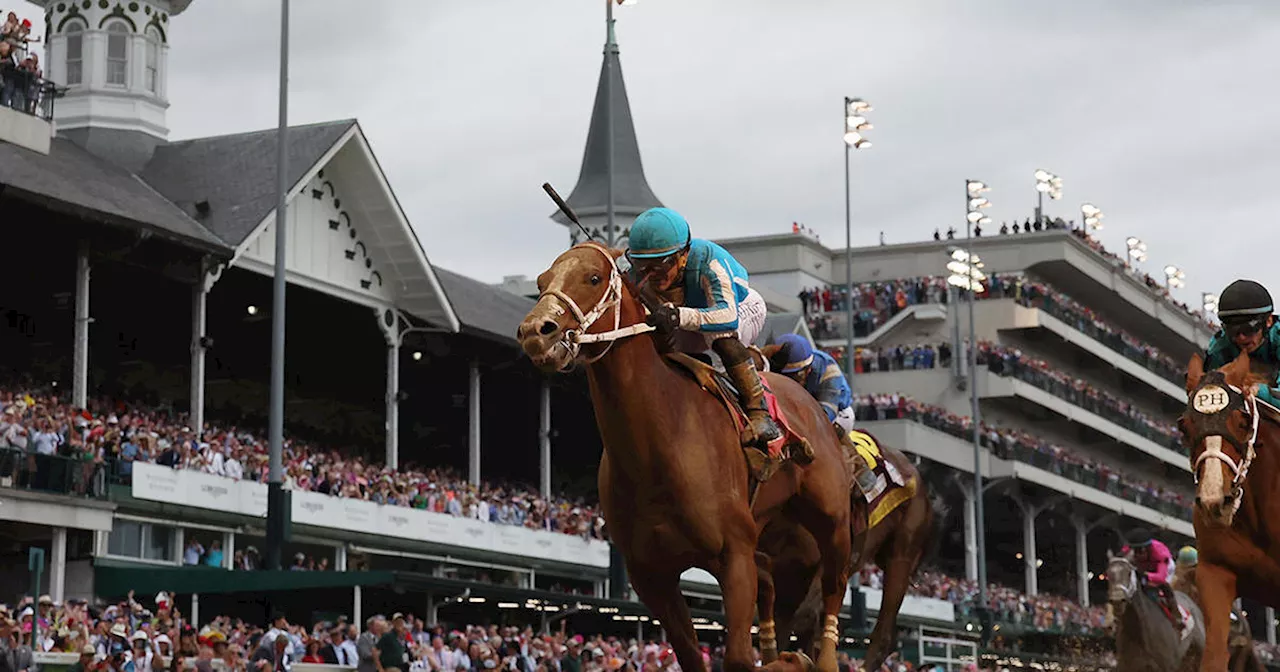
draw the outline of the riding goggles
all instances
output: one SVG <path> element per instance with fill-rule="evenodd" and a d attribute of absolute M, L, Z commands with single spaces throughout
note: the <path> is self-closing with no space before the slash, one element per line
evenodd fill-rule
<path fill-rule="evenodd" d="M 665 275 L 678 263 L 682 253 L 688 250 L 690 246 L 687 245 L 666 256 L 654 258 L 637 258 L 632 256 L 630 250 L 627 251 L 626 256 L 632 267 L 638 275 L 644 276 L 657 275 Z"/>
<path fill-rule="evenodd" d="M 1257 333 L 1266 327 L 1269 315 L 1259 315 L 1245 318 L 1237 318 L 1228 320 L 1224 320 L 1223 325 L 1224 330 L 1228 338 L 1233 339 L 1240 335 L 1249 336 Z"/>

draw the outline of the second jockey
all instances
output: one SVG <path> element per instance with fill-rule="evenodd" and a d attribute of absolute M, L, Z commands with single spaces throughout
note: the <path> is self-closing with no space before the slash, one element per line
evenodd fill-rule
<path fill-rule="evenodd" d="M 632 225 L 628 253 L 632 276 L 646 281 L 664 303 L 648 316 L 648 323 L 674 336 L 676 350 L 689 353 L 703 353 L 710 347 L 722 360 L 730 380 L 737 389 L 750 425 L 750 436 L 744 436 L 744 443 L 768 443 L 781 437 L 781 432 L 770 416 L 766 404 L 763 385 L 747 346 L 753 342 L 763 328 L 767 312 L 765 301 L 759 293 L 749 288 L 747 272 L 728 251 L 711 241 L 692 238 L 689 223 L 678 213 L 668 208 L 651 208 L 640 215 Z"/>
<path fill-rule="evenodd" d="M 1153 539 L 1149 531 L 1139 528 L 1129 535 L 1129 545 L 1122 549 L 1122 553 L 1132 552 L 1134 564 L 1144 575 L 1146 584 L 1157 591 L 1162 606 L 1171 618 L 1180 624 L 1182 618 L 1173 589 L 1170 585 L 1169 580 L 1174 570 L 1174 560 L 1167 546 L 1158 540 Z"/>
<path fill-rule="evenodd" d="M 875 487 L 876 477 L 850 439 L 849 434 L 854 428 L 855 416 L 851 389 L 845 376 L 836 361 L 824 351 L 814 349 L 808 339 L 798 334 L 790 333 L 779 337 L 776 342 L 780 348 L 773 359 L 781 365 L 779 372 L 792 378 L 805 387 L 819 402 L 855 461 L 854 478 L 863 493 L 869 492 Z"/>

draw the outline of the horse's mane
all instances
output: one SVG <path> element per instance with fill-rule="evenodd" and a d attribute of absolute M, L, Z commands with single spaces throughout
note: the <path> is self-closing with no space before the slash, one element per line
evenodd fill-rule
<path fill-rule="evenodd" d="M 1251 393 L 1252 388 L 1258 384 L 1271 384 L 1268 378 L 1262 374 L 1254 371 L 1248 353 L 1242 351 L 1235 359 L 1216 369 L 1206 371 L 1204 365 L 1204 358 L 1199 354 L 1193 355 L 1188 364 L 1186 376 L 1186 390 L 1188 394 L 1200 387 L 1201 383 L 1208 374 L 1218 372 L 1226 383 Z"/>

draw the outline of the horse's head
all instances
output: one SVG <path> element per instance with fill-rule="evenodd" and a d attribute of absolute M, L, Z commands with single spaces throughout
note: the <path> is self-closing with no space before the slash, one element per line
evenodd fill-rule
<path fill-rule="evenodd" d="M 1197 354 L 1189 363 L 1187 377 L 1188 405 L 1178 423 L 1189 446 L 1192 468 L 1197 486 L 1196 503 L 1209 523 L 1229 527 L 1242 501 L 1244 483 L 1255 454 L 1254 450 L 1260 418 L 1252 387 L 1259 381 L 1251 372 L 1247 354 L 1243 353 L 1236 360 L 1216 371 L 1204 372 L 1202 359 Z"/>
<path fill-rule="evenodd" d="M 517 339 L 532 362 L 543 371 L 563 371 L 569 369 L 580 357 L 582 344 L 591 340 L 582 338 L 607 313 L 611 313 L 612 328 L 617 330 L 620 319 L 619 307 L 623 296 L 623 279 L 616 260 L 621 253 L 593 242 L 577 244 L 559 256 L 548 270 L 538 276 L 539 300 L 518 328 Z"/>
<path fill-rule="evenodd" d="M 1132 551 L 1119 555 L 1113 555 L 1109 549 L 1107 554 L 1108 562 L 1106 573 L 1106 578 L 1108 585 L 1108 601 L 1112 604 L 1115 615 L 1119 617 L 1123 606 L 1133 597 L 1138 588 L 1138 571 L 1133 559 Z"/>

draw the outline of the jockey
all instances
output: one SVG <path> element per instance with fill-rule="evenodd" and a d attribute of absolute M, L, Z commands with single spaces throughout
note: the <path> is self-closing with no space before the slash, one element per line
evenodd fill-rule
<path fill-rule="evenodd" d="M 676 349 L 690 353 L 704 353 L 710 346 L 722 360 L 729 378 L 739 392 L 741 404 L 748 416 L 751 436 L 744 437 L 744 443 L 768 443 L 781 437 L 781 432 L 767 411 L 762 382 L 748 349 L 763 327 L 767 311 L 763 298 L 748 286 L 748 274 L 729 252 L 711 241 L 692 238 L 689 225 L 681 214 L 666 208 L 650 208 L 637 218 L 631 228 L 629 256 L 632 277 L 643 278 L 665 303 L 648 317 L 647 322 L 674 337 Z"/>
<path fill-rule="evenodd" d="M 1161 542 L 1152 538 L 1150 532 L 1144 529 L 1138 529 L 1129 535 L 1129 545 L 1121 549 L 1122 554 L 1132 553 L 1134 563 L 1140 571 L 1144 573 L 1146 585 L 1156 589 L 1164 607 L 1170 616 L 1180 622 L 1182 617 L 1177 604 L 1176 598 L 1169 582 L 1174 570 L 1173 558 L 1167 546 Z"/>
<path fill-rule="evenodd" d="M 809 340 L 798 334 L 791 333 L 782 335 L 777 341 L 780 348 L 773 360 L 783 362 L 779 371 L 795 380 L 806 388 L 819 402 L 855 461 L 855 481 L 864 493 L 868 492 L 875 486 L 875 475 L 869 468 L 863 456 L 857 451 L 849 437 L 849 432 L 854 429 L 855 416 L 851 389 L 844 374 L 835 360 L 825 352 L 813 348 Z"/>
<path fill-rule="evenodd" d="M 1280 327 L 1273 313 L 1274 308 L 1271 296 L 1263 286 L 1255 281 L 1242 279 L 1232 282 L 1220 295 L 1218 315 L 1223 327 L 1211 339 L 1205 354 L 1205 370 L 1213 370 L 1226 365 L 1239 356 L 1241 350 L 1247 351 L 1252 362 L 1264 365 L 1274 378 L 1280 366 Z M 1256 390 L 1257 398 L 1280 407 L 1280 390 L 1273 389 L 1276 385 L 1275 381 L 1270 385 L 1259 385 Z"/>

